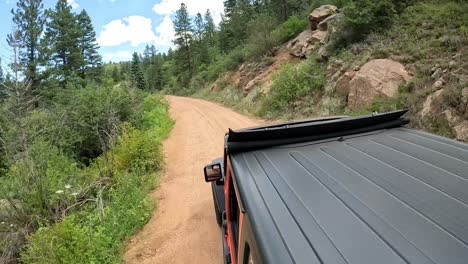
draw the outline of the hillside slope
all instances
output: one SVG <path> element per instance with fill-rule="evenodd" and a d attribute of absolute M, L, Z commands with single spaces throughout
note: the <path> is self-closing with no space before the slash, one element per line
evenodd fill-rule
<path fill-rule="evenodd" d="M 336 45 L 339 39 L 348 34 L 340 25 L 340 20 L 344 19 L 343 11 L 332 6 L 323 6 L 313 11 L 309 17 L 311 27 L 292 40 L 274 49 L 271 56 L 265 56 L 259 60 L 242 64 L 237 70 L 226 73 L 211 85 L 194 95 L 224 103 L 239 110 L 270 118 L 290 119 L 315 116 L 345 114 L 352 115 L 393 110 L 400 108 L 409 108 L 410 126 L 466 141 L 468 140 L 468 28 L 468 3 L 452 1 L 423 1 L 408 7 L 392 22 L 392 26 L 384 30 L 378 30 L 359 41 L 349 42 L 341 46 Z"/>

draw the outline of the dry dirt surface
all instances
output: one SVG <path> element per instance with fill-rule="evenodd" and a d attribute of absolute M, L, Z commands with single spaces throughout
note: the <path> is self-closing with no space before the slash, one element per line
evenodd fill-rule
<path fill-rule="evenodd" d="M 158 206 L 152 218 L 142 230 L 131 239 L 125 254 L 125 263 L 150 263 L 154 264 L 165 263 L 194 263 L 199 264 L 222 263 L 222 236 L 215 219 L 211 189 L 210 184 L 204 182 L 203 167 L 214 159 L 223 155 L 223 149 L 224 135 L 228 128 L 239 128 L 259 125 L 261 121 L 241 115 L 231 110 L 210 102 L 191 98 L 168 96 L 171 116 L 176 122 L 170 136 L 164 143 L 164 151 L 166 166 L 164 174 L 161 178 L 159 186 L 152 195 L 157 202 Z"/>

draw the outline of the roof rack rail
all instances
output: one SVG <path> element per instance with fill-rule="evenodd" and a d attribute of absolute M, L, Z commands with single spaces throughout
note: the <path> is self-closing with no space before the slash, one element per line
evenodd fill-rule
<path fill-rule="evenodd" d="M 402 117 L 409 109 L 404 109 L 390 112 L 373 114 L 356 117 L 342 117 L 344 116 L 316 119 L 312 119 L 282 123 L 271 125 L 235 130 L 229 129 L 226 140 L 226 149 L 228 153 L 234 153 L 254 150 L 281 145 L 310 141 L 322 140 L 322 139 L 338 137 L 377 130 L 398 127 L 409 123 L 408 119 Z"/>

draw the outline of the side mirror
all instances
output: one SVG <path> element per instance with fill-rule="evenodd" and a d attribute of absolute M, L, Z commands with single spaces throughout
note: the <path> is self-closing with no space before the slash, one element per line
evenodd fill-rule
<path fill-rule="evenodd" d="M 213 164 L 212 164 L 205 166 L 204 170 L 205 180 L 206 182 L 210 182 L 215 181 L 222 179 L 222 175 L 221 164 L 217 163 Z"/>

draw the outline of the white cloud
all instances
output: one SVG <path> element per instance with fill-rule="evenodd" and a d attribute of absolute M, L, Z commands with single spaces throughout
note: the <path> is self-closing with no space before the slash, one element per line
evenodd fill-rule
<path fill-rule="evenodd" d="M 108 62 L 111 61 L 122 61 L 131 60 L 129 59 L 133 56 L 132 55 L 129 51 L 119 51 L 117 52 L 111 53 L 107 53 L 103 54 L 103 60 Z"/>
<path fill-rule="evenodd" d="M 102 46 L 115 46 L 129 42 L 133 47 L 135 47 L 143 43 L 149 43 L 158 40 L 152 29 L 152 23 L 151 19 L 141 16 L 130 16 L 125 18 L 121 19 L 114 20 L 104 26 L 99 35 L 97 42 Z"/>
<path fill-rule="evenodd" d="M 219 0 L 202 0 L 204 1 L 198 0 L 162 0 L 153 6 L 153 10 L 156 14 L 163 15 L 171 15 L 175 13 L 179 9 L 182 2 L 186 4 L 190 16 L 194 16 L 198 13 L 204 14 L 208 8 L 209 9 L 213 17 L 215 23 L 219 23 L 221 19 L 221 15 L 223 11 L 223 1 Z"/>
<path fill-rule="evenodd" d="M 157 35 L 155 42 L 156 46 L 172 46 L 172 40 L 174 39 L 175 33 L 172 20 L 171 19 L 169 15 L 166 15 L 161 23 L 155 28 Z"/>
<path fill-rule="evenodd" d="M 77 0 L 67 0 L 67 3 L 73 8 L 71 9 L 75 9 L 79 7 L 79 4 L 75 1 Z"/>

